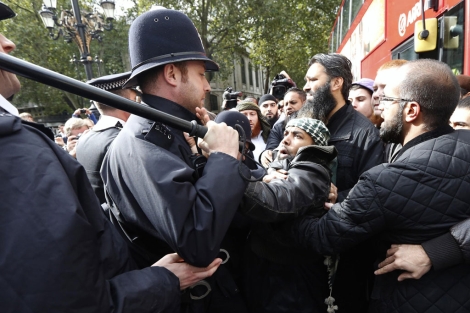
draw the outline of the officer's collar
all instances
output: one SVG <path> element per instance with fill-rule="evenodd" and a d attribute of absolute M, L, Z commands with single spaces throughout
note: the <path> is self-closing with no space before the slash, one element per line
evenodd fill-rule
<path fill-rule="evenodd" d="M 111 116 L 102 114 L 97 124 L 93 127 L 93 131 L 99 131 L 111 128 L 121 128 L 125 125 L 125 121 L 122 120 L 118 118 Z"/>
<path fill-rule="evenodd" d="M 164 98 L 152 95 L 146 94 L 142 94 L 142 101 L 146 104 L 153 108 L 176 117 L 189 121 L 195 120 L 200 123 L 199 119 L 191 112 L 182 106 L 174 102 Z"/>

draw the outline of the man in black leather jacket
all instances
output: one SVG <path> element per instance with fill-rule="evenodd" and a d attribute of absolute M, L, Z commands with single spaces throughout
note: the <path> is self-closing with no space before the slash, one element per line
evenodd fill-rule
<path fill-rule="evenodd" d="M 394 163 L 380 165 L 366 172 L 342 203 L 334 205 L 327 214 L 318 220 L 307 218 L 295 222 L 292 231 L 298 243 L 319 253 L 336 253 L 349 249 L 368 238 L 374 237 L 379 239 L 379 247 L 375 257 L 381 261 L 391 243 L 407 244 L 420 243 L 444 234 L 455 224 L 466 219 L 470 213 L 469 175 L 470 163 L 470 132 L 463 130 L 453 130 L 448 124 L 448 119 L 454 110 L 459 98 L 459 89 L 457 81 L 450 68 L 443 63 L 433 60 L 423 59 L 407 63 L 400 68 L 397 80 L 387 85 L 381 99 L 384 121 L 381 128 L 381 137 L 386 141 L 403 143 L 403 148 Z M 430 271 L 419 280 L 396 281 L 400 273 L 393 272 L 376 277 L 372 298 L 371 312 L 433 312 L 437 311 L 456 312 L 467 312 L 470 308 L 468 299 L 470 275 L 470 266 L 463 264 L 437 271 Z M 457 228 L 454 233 L 458 236 L 466 236 Z"/>
<path fill-rule="evenodd" d="M 241 212 L 255 220 L 249 239 L 249 247 L 246 252 L 244 281 L 244 293 L 251 312 L 324 312 L 327 308 L 324 302 L 328 295 L 328 277 L 327 268 L 323 265 L 324 257 L 307 251 L 297 245 L 278 230 L 280 222 L 304 215 L 319 217 L 326 212 L 324 205 L 328 198 L 331 180 L 329 165 L 336 155 L 335 147 L 327 146 L 329 133 L 326 127 L 321 121 L 306 118 L 291 120 L 286 126 L 285 135 L 280 145 L 276 160 L 271 163 L 268 171 L 272 173 L 266 176 L 263 182 L 253 182 L 248 185 L 241 206 Z"/>

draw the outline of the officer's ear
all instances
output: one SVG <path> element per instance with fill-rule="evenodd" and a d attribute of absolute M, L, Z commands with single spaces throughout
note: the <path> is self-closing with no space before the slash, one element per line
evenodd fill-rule
<path fill-rule="evenodd" d="M 169 63 L 171 64 L 168 64 L 164 65 L 163 72 L 163 77 L 165 81 L 169 84 L 173 86 L 176 86 L 178 82 L 178 74 L 180 73 L 178 68 L 173 64 Z"/>

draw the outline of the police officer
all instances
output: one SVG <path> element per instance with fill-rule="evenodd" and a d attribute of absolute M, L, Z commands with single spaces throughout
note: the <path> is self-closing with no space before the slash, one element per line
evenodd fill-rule
<path fill-rule="evenodd" d="M 220 252 L 220 245 L 242 198 L 250 173 L 249 169 L 238 161 L 238 133 L 224 124 L 217 124 L 211 121 L 207 122 L 208 131 L 199 147 L 210 155 L 206 161 L 200 156 L 193 154 L 182 132 L 170 126 L 132 115 L 108 151 L 101 172 L 120 231 L 131 240 L 136 260 L 143 266 L 151 264 L 165 253 L 176 251 L 186 262 L 196 266 L 208 266 Z M 197 120 L 196 112 L 204 116 L 204 100 L 211 87 L 205 77 L 205 71 L 218 71 L 218 65 L 206 56 L 200 37 L 192 21 L 181 12 L 160 7 L 139 16 L 131 25 L 129 33 L 129 45 L 132 73 L 125 87 L 139 86 L 142 91 L 142 100 L 144 104 L 188 121 Z M 220 268 L 212 279 L 184 293 L 183 300 L 192 311 L 207 312 L 219 312 L 223 311 L 243 312 L 245 308 L 236 285 L 230 279 L 226 269 Z"/>
<path fill-rule="evenodd" d="M 208 269 L 197 269 L 185 263 L 176 255 L 168 255 L 151 267 L 139 271 L 131 259 L 125 242 L 105 217 L 87 179 L 83 168 L 64 151 L 35 127 L 34 123 L 23 122 L 18 116 L 18 110 L 5 99 L 19 91 L 20 83 L 15 75 L 0 69 L 0 182 L 0 226 L 0 274 L 0 300 L 2 312 L 172 312 L 179 309 L 180 291 L 211 274 L 219 264 L 213 263 Z M 0 34 L 0 53 L 9 53 L 15 49 L 15 44 Z M 10 8 L 0 1 L 0 21 L 16 15 Z"/>
<path fill-rule="evenodd" d="M 100 169 L 105 155 L 109 147 L 129 118 L 130 113 L 111 107 L 99 102 L 94 102 L 100 113 L 100 119 L 92 129 L 81 137 L 76 148 L 76 155 L 77 159 L 85 169 L 94 191 L 101 203 L 106 203 L 103 183 L 100 174 Z M 87 82 L 89 84 L 131 100 L 135 101 L 138 96 L 138 91 L 134 89 L 122 89 L 122 87 L 130 76 L 130 72 L 109 75 L 93 79 Z"/>

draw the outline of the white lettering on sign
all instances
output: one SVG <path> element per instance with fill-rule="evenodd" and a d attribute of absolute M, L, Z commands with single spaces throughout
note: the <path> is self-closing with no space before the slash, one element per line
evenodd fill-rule
<path fill-rule="evenodd" d="M 398 24 L 398 31 L 400 36 L 404 36 L 409 25 L 414 25 L 414 23 L 421 15 L 422 14 L 421 9 L 421 3 L 419 0 L 408 12 L 407 14 L 405 13 L 400 14 Z M 426 5 L 425 10 L 427 9 L 428 5 Z"/>

